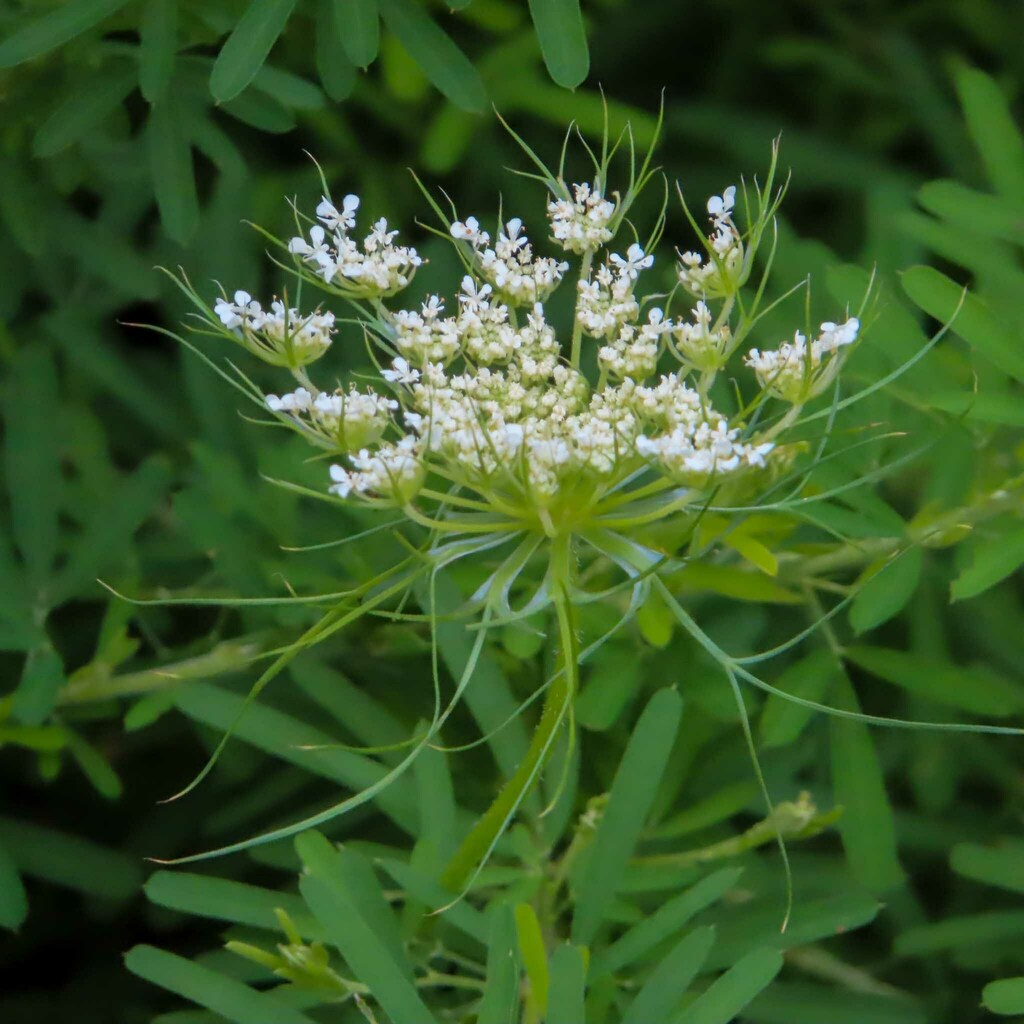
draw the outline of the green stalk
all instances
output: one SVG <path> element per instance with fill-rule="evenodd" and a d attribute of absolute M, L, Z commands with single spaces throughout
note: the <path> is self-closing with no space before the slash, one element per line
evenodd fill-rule
<path fill-rule="evenodd" d="M 176 686 L 185 681 L 207 678 L 240 671 L 271 650 L 277 640 L 283 639 L 283 634 L 262 634 L 222 642 L 205 654 L 144 670 L 116 675 L 106 674 L 95 668 L 74 677 L 61 691 L 57 699 L 60 704 L 78 704 L 115 698 L 139 696 Z"/>
<path fill-rule="evenodd" d="M 488 856 L 547 762 L 553 750 L 555 738 L 576 693 L 578 681 L 578 653 L 568 584 L 572 570 L 571 547 L 568 538 L 560 537 L 556 540 L 551 562 L 553 602 L 557 618 L 563 670 L 555 675 L 548 689 L 540 719 L 528 750 L 514 774 L 502 788 L 495 800 L 466 837 L 441 876 L 442 884 L 452 892 L 463 892 Z"/>
<path fill-rule="evenodd" d="M 582 336 L 582 325 L 579 320 L 577 314 L 579 302 L 579 293 L 577 289 L 577 297 L 574 309 L 573 329 L 571 339 L 571 352 L 570 361 L 573 368 L 579 371 L 581 354 Z M 580 264 L 579 281 L 583 282 L 589 279 L 594 255 L 593 251 L 588 250 L 582 257 Z"/>

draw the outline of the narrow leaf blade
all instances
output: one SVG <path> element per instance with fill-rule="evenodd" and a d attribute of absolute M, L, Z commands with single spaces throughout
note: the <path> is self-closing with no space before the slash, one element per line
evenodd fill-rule
<path fill-rule="evenodd" d="M 675 740 L 682 711 L 682 700 L 675 691 L 665 689 L 656 694 L 647 705 L 633 733 L 613 782 L 608 803 L 600 823 L 584 870 L 578 884 L 576 909 L 572 926 L 572 941 L 579 945 L 590 945 L 615 894 L 618 882 L 640 834 L 656 794 L 661 776 Z"/>
<path fill-rule="evenodd" d="M 21 28 L 0 44 L 0 69 L 10 68 L 26 61 L 46 54 L 82 34 L 125 6 L 128 0 L 75 0 L 75 2 L 60 5 Z"/>
<path fill-rule="evenodd" d="M 255 991 L 237 980 L 169 952 L 147 945 L 139 945 L 130 950 L 125 956 L 125 966 L 134 974 L 218 1014 L 235 1024 L 312 1024 L 310 1018 L 272 995 Z"/>
<path fill-rule="evenodd" d="M 529 6 L 545 65 L 552 78 L 558 85 L 572 89 L 581 84 L 589 72 L 589 53 L 579 0 L 530 0 Z"/>
<path fill-rule="evenodd" d="M 273 46 L 281 34 L 296 4 L 296 0 L 252 0 L 225 43 L 216 60 L 210 78 L 210 90 L 217 102 L 224 102 L 238 96 L 253 79 L 263 65 Z"/>
<path fill-rule="evenodd" d="M 418 6 L 409 0 L 381 0 L 381 10 L 386 24 L 417 63 L 434 86 L 455 105 L 470 112 L 480 112 L 486 107 L 487 93 L 475 68 L 455 42 Z"/>
<path fill-rule="evenodd" d="M 143 12 L 140 27 L 139 68 L 139 83 L 144 98 L 151 104 L 159 101 L 165 94 L 173 73 L 177 43 L 177 31 L 178 13 L 177 0 L 147 0 Z"/>
<path fill-rule="evenodd" d="M 674 1020 L 673 1024 L 727 1024 L 773 981 L 783 965 L 783 955 L 776 949 L 759 949 L 751 952 L 717 979 L 690 1007 Z"/>

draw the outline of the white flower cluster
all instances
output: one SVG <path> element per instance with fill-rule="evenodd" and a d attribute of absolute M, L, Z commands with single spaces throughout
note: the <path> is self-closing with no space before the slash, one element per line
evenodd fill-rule
<path fill-rule="evenodd" d="M 330 468 L 331 485 L 328 491 L 340 497 L 389 495 L 397 504 L 405 504 L 414 498 L 422 483 L 426 473 L 422 458 L 422 447 L 414 436 L 408 435 L 397 442 L 382 444 L 374 453 L 365 448 L 350 456 L 353 472 L 338 464 L 332 464 Z"/>
<path fill-rule="evenodd" d="M 217 299 L 213 312 L 226 329 L 233 332 L 248 348 L 275 365 L 298 367 L 313 361 L 321 356 L 331 344 L 335 328 L 335 314 L 328 312 L 316 312 L 304 317 L 294 308 L 288 308 L 278 300 L 272 301 L 270 309 L 266 310 L 247 292 L 239 290 L 234 293 L 233 301 L 223 298 Z"/>
<path fill-rule="evenodd" d="M 313 443 L 335 454 L 330 489 L 337 496 L 404 508 L 412 518 L 422 518 L 416 496 L 443 509 L 449 492 L 453 508 L 488 509 L 494 517 L 552 531 L 581 529 L 605 508 L 621 505 L 620 490 L 639 477 L 684 503 L 717 481 L 763 470 L 777 443 L 772 430 L 748 436 L 743 425 L 714 410 L 709 387 L 738 344 L 727 323 L 729 303 L 717 320 L 703 295 L 738 287 L 729 253 L 744 254 L 732 217 L 735 187 L 707 203 L 714 228 L 711 244 L 724 262 L 706 265 L 689 281 L 701 296 L 684 317 L 652 305 L 642 321 L 637 281 L 655 260 L 637 243 L 607 255 L 577 286 L 571 345 L 557 333 L 544 304 L 569 265 L 534 253 L 517 217 L 505 223 L 495 244 L 473 216 L 450 225 L 450 233 L 472 251 L 471 273 L 464 276 L 451 308 L 440 295 L 430 295 L 416 308 L 389 312 L 378 299 L 407 280 L 419 259 L 393 245 L 394 234 L 380 222 L 359 252 L 349 240 L 360 201 L 349 195 L 338 208 L 324 198 L 308 243 L 294 238 L 289 247 L 304 262 L 318 267 L 321 281 L 355 299 L 368 299 L 365 329 L 386 357 L 379 376 L 389 395 L 354 388 L 319 393 L 295 360 L 290 365 L 301 386 L 289 394 L 266 396 L 266 407 Z M 859 324 L 854 318 L 841 325 L 823 324 L 821 336 L 809 344 L 801 334 L 774 352 L 751 351 L 746 359 L 765 393 L 795 404 L 808 400 L 834 375 L 839 361 L 828 356 L 856 339 Z M 556 198 L 547 205 L 555 241 L 586 260 L 608 241 L 616 206 L 590 185 L 577 185 L 572 200 Z M 277 337 L 294 321 L 303 344 L 327 346 L 335 324 L 329 313 L 303 318 L 277 303 L 269 315 L 241 291 L 232 302 L 220 300 L 214 312 L 226 330 Z M 582 337 L 598 339 L 596 385 L 581 370 Z M 675 372 L 658 372 L 664 358 L 671 357 Z"/>
<path fill-rule="evenodd" d="M 567 263 L 547 257 L 535 257 L 532 246 L 523 230 L 520 218 L 513 218 L 506 223 L 493 247 L 489 233 L 481 229 L 476 217 L 468 217 L 465 222 L 455 221 L 450 228 L 452 236 L 471 245 L 475 256 L 474 263 L 481 276 L 505 302 L 514 306 L 529 305 L 543 301 L 554 291 L 568 267 Z"/>
<path fill-rule="evenodd" d="M 765 351 L 752 348 L 743 361 L 753 369 L 763 389 L 777 398 L 792 403 L 801 403 L 820 393 L 833 381 L 840 362 L 835 358 L 827 358 L 840 348 L 852 344 L 858 336 L 860 325 L 858 318 L 851 318 L 842 324 L 827 322 L 821 324 L 819 337 L 808 344 L 806 336 L 797 330 L 792 343 L 783 343 L 778 349 Z"/>
<path fill-rule="evenodd" d="M 701 300 L 694 305 L 691 315 L 693 322 L 674 324 L 671 329 L 670 345 L 681 361 L 704 373 L 715 373 L 722 367 L 729 354 L 732 338 L 728 323 L 712 330 L 712 314 L 705 301 Z"/>
<path fill-rule="evenodd" d="M 353 195 L 347 195 L 340 212 L 327 197 L 323 197 L 315 212 L 321 223 L 310 228 L 308 241 L 301 237 L 293 237 L 288 244 L 288 251 L 313 267 L 318 277 L 344 294 L 353 298 L 382 297 L 393 295 L 408 285 L 422 261 L 414 248 L 393 244 L 398 231 L 389 231 L 387 221 L 382 218 L 375 223 L 360 247 L 348 234 L 355 227 L 359 198 Z"/>
<path fill-rule="evenodd" d="M 736 186 L 728 186 L 721 196 L 712 196 L 707 202 L 707 210 L 712 223 L 712 231 L 707 239 L 708 255 L 707 262 L 700 253 L 689 251 L 681 253 L 678 268 L 678 278 L 681 285 L 697 298 L 720 297 L 734 290 L 743 270 L 744 248 L 738 231 L 732 217 L 735 204 Z"/>
<path fill-rule="evenodd" d="M 761 466 L 773 443 L 750 445 L 677 374 L 665 375 L 651 388 L 626 375 L 620 384 L 591 390 L 584 376 L 562 362 L 553 330 L 538 303 L 520 329 L 506 328 L 513 337 L 510 359 L 501 369 L 467 364 L 462 373 L 449 373 L 441 363 L 427 363 L 417 371 L 401 356 L 382 375 L 399 388 L 407 433 L 399 442 L 381 445 L 373 454 L 361 452 L 346 465 L 332 467 L 333 493 L 381 498 L 400 503 L 409 501 L 430 467 L 493 500 L 524 508 L 550 508 L 569 487 L 585 494 L 650 464 L 679 482 L 700 486 L 712 476 Z M 657 314 L 638 333 L 639 338 L 662 329 Z M 462 307 L 479 310 L 487 301 L 462 294 Z"/>
<path fill-rule="evenodd" d="M 673 326 L 671 322 L 664 319 L 664 312 L 659 308 L 653 308 L 649 313 L 647 323 L 639 327 L 629 323 L 622 325 L 614 341 L 601 347 L 598 352 L 598 363 L 602 371 L 616 378 L 623 379 L 645 380 L 655 372 L 662 348 L 662 338 Z"/>
<path fill-rule="evenodd" d="M 428 362 L 448 363 L 458 355 L 461 349 L 460 333 L 456 319 L 443 317 L 444 305 L 440 297 L 432 294 L 423 304 L 419 312 L 402 310 L 395 314 L 396 345 L 403 356 L 417 364 Z"/>
<path fill-rule="evenodd" d="M 373 392 L 361 393 L 353 388 L 346 392 L 340 389 L 332 393 L 320 392 L 314 395 L 307 387 L 300 387 L 293 392 L 280 396 L 269 394 L 264 401 L 270 411 L 287 415 L 311 441 L 331 450 L 353 451 L 378 441 L 384 433 L 399 405 L 397 401 L 380 396 Z"/>
<path fill-rule="evenodd" d="M 596 250 L 611 240 L 613 235 L 609 225 L 615 213 L 616 204 L 603 196 L 599 188 L 588 183 L 572 185 L 573 199 L 555 198 L 548 203 L 547 210 L 553 238 L 565 250 L 579 255 Z"/>
<path fill-rule="evenodd" d="M 639 272 L 653 265 L 653 256 L 647 255 L 639 245 L 635 243 L 628 248 L 625 258 L 614 253 L 589 279 L 579 281 L 576 312 L 576 318 L 585 333 L 596 338 L 614 338 L 625 324 L 635 321 L 639 315 L 639 306 L 634 296 L 634 291 Z"/>

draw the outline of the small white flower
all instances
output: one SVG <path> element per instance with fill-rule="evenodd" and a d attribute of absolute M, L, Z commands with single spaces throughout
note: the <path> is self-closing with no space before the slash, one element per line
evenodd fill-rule
<path fill-rule="evenodd" d="M 488 235 L 480 230 L 480 226 L 476 217 L 470 215 L 464 222 L 460 221 L 453 222 L 450 227 L 450 233 L 456 239 L 468 241 L 474 244 L 486 244 L 489 240 Z"/>
<path fill-rule="evenodd" d="M 345 195 L 342 204 L 342 211 L 338 211 L 325 195 L 316 209 L 316 214 L 329 231 L 345 233 L 355 227 L 355 213 L 361 203 L 359 197 L 353 194 Z"/>
<path fill-rule="evenodd" d="M 233 304 L 224 299 L 218 299 L 215 304 L 214 309 L 214 313 L 220 320 L 224 327 L 231 329 L 241 326 L 242 320 Z"/>
<path fill-rule="evenodd" d="M 329 488 L 329 492 L 337 495 L 342 498 L 346 498 L 351 493 L 354 485 L 352 475 L 340 465 L 336 464 L 332 464 L 329 469 L 330 477 L 333 482 Z"/>
<path fill-rule="evenodd" d="M 411 368 L 407 360 L 400 356 L 393 360 L 391 369 L 385 369 L 381 371 L 381 376 L 389 382 L 400 384 L 414 384 L 421 378 L 418 370 Z"/>
<path fill-rule="evenodd" d="M 550 201 L 547 208 L 553 239 L 567 251 L 581 254 L 593 251 L 612 239 L 612 233 L 609 224 L 615 212 L 615 204 L 603 197 L 599 189 L 583 182 L 572 186 L 574 200 L 556 198 Z"/>
<path fill-rule="evenodd" d="M 288 251 L 293 254 L 302 256 L 305 261 L 316 263 L 322 267 L 331 262 L 331 251 L 325 240 L 325 229 L 319 225 L 314 225 L 309 232 L 310 242 L 306 242 L 303 238 L 297 236 L 292 238 L 288 244 Z"/>
<path fill-rule="evenodd" d="M 632 280 L 636 280 L 640 271 L 651 267 L 655 261 L 653 255 L 647 255 L 638 243 L 633 243 L 628 249 L 625 258 L 617 254 L 612 254 L 609 258 L 610 263 L 618 268 L 620 274 L 627 276 Z"/>
<path fill-rule="evenodd" d="M 707 211 L 715 221 L 729 218 L 734 208 L 735 204 L 736 186 L 728 186 L 720 197 L 716 195 L 709 198 L 707 204 Z"/>
<path fill-rule="evenodd" d="M 292 413 L 308 411 L 313 406 L 313 397 L 307 388 L 301 387 L 291 393 L 280 396 L 269 394 L 264 399 L 269 410 L 276 412 L 285 412 Z"/>
<path fill-rule="evenodd" d="M 393 240 L 398 234 L 398 230 L 388 231 L 388 225 L 386 219 L 380 218 L 373 226 L 371 233 L 367 236 L 364 242 L 364 248 L 366 252 L 370 252 L 390 246 Z"/>
<path fill-rule="evenodd" d="M 499 242 L 508 244 L 514 251 L 519 249 L 526 244 L 528 240 L 525 235 L 521 235 L 522 227 L 523 223 L 521 218 L 512 218 L 505 226 L 505 232 L 499 235 Z"/>

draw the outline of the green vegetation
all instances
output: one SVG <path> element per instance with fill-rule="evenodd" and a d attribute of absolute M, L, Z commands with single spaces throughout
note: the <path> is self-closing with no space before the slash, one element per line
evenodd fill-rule
<path fill-rule="evenodd" d="M 515 0 L 15 0 L 0 8 L 0 360 L 4 419 L 0 543 L 0 1013 L 4 1021 L 475 1024 L 864 1024 L 963 1024 L 1024 1015 L 1022 834 L 1024 566 L 1024 149 L 1019 11 L 995 0 L 836 5 L 689 5 L 592 0 Z M 535 170 L 491 107 L 552 167 L 571 122 L 591 147 L 630 124 L 640 154 L 654 141 L 664 89 L 664 122 L 655 160 L 673 188 L 652 281 L 673 288 L 674 245 L 695 245 L 673 191 L 677 178 L 703 231 L 703 200 L 760 167 L 781 132 L 779 182 L 789 176 L 765 308 L 750 343 L 767 349 L 848 309 L 863 325 L 838 384 L 805 405 L 784 490 L 735 514 L 715 508 L 644 535 L 650 549 L 677 559 L 627 586 L 605 560 L 583 582 L 608 598 L 478 628 L 460 610 L 509 552 L 481 552 L 384 596 L 371 585 L 424 540 L 393 511 L 325 503 L 325 467 L 297 437 L 251 423 L 263 415 L 172 337 L 195 307 L 158 267 L 183 268 L 204 304 L 244 286 L 266 297 L 293 286 L 250 221 L 286 240 L 327 185 L 394 223 L 426 258 L 416 291 L 451 293 L 460 262 L 415 182 L 471 211 L 521 211 L 545 253 L 541 184 L 507 169 Z M 542 719 L 543 688 L 576 652 L 580 687 L 530 786 L 501 803 Z M 262 393 L 281 378 L 221 339 L 185 336 L 221 370 L 231 358 Z M 324 359 L 340 381 L 374 368 L 356 338 Z M 629 213 L 643 242 L 660 213 L 658 178 Z M 298 653 L 251 701 L 246 695 L 281 651 Z M 250 839 L 319 816 L 318 825 L 258 846 Z M 461 682 L 462 698 L 436 735 L 435 684 L 444 708 Z M 591 170 L 577 142 L 565 174 L 584 181 Z M 713 384 L 716 409 L 735 398 L 725 374 Z M 771 302 L 810 276 L 810 286 L 776 307 Z M 231 856 L 167 864 L 229 846 Z"/>

